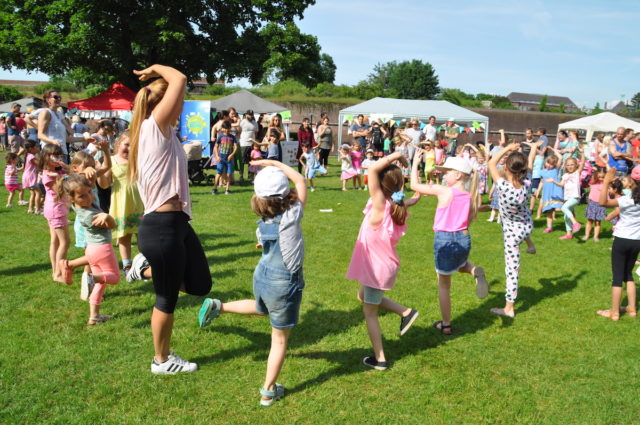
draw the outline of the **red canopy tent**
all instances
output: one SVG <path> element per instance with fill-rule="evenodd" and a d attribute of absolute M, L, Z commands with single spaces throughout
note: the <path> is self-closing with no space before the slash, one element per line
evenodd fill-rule
<path fill-rule="evenodd" d="M 132 111 L 136 93 L 119 82 L 115 82 L 110 88 L 99 94 L 91 98 L 75 101 L 68 102 L 68 108 L 89 111 Z"/>

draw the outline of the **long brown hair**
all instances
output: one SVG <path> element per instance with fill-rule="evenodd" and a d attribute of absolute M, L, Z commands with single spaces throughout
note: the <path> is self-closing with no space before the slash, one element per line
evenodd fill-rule
<path fill-rule="evenodd" d="M 523 153 L 519 152 L 512 152 L 507 158 L 505 164 L 506 169 L 520 182 L 523 182 L 526 177 L 527 171 L 527 159 Z"/>
<path fill-rule="evenodd" d="M 392 219 L 396 225 L 404 225 L 407 217 L 407 207 L 403 200 L 397 203 L 391 200 L 391 195 L 403 189 L 404 181 L 404 177 L 401 169 L 397 166 L 392 164 L 380 171 L 379 177 L 381 189 L 386 199 L 388 199 L 391 203 L 391 215 Z"/>
<path fill-rule="evenodd" d="M 51 156 L 59 156 L 63 155 L 62 148 L 58 145 L 47 143 L 39 154 L 37 162 L 37 168 L 39 172 L 42 172 L 50 161 Z"/>
<path fill-rule="evenodd" d="M 56 201 L 62 200 L 66 198 L 68 201 L 72 202 L 75 195 L 76 190 L 81 186 L 92 188 L 91 184 L 86 177 L 82 174 L 73 174 L 57 178 L 56 191 Z"/>
<path fill-rule="evenodd" d="M 251 206 L 253 211 L 259 216 L 263 218 L 272 218 L 285 212 L 299 199 L 296 191 L 293 188 L 288 194 L 288 195 L 281 199 L 277 198 L 263 199 L 254 194 L 251 200 Z"/>
<path fill-rule="evenodd" d="M 129 129 L 130 131 L 129 164 L 127 170 L 127 178 L 131 181 L 137 180 L 138 171 L 137 166 L 137 162 L 138 146 L 142 122 L 150 116 L 153 110 L 160 102 L 164 96 L 168 86 L 166 80 L 160 78 L 139 90 L 135 98 L 133 115 Z"/>

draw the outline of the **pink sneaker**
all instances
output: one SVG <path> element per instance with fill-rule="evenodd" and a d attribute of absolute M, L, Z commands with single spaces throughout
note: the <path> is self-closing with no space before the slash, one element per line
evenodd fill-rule
<path fill-rule="evenodd" d="M 566 240 L 573 239 L 573 236 L 569 234 L 562 236 L 558 239 L 562 240 Z"/>
<path fill-rule="evenodd" d="M 553 231 L 553 228 L 549 227 L 548 227 L 544 229 L 543 232 L 544 233 L 549 233 Z"/>
<path fill-rule="evenodd" d="M 581 228 L 581 224 L 579 222 L 575 222 L 574 224 L 573 222 L 572 229 L 573 233 L 574 233 L 578 232 Z"/>

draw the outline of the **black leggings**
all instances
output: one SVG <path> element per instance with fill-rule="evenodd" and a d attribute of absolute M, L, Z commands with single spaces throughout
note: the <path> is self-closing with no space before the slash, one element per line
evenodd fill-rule
<path fill-rule="evenodd" d="M 633 268 L 640 252 L 640 240 L 637 240 L 614 237 L 611 256 L 612 272 L 612 287 L 622 287 L 623 282 L 627 282 L 634 281 L 633 274 Z"/>
<path fill-rule="evenodd" d="M 321 147 L 320 152 L 320 164 L 324 167 L 326 168 L 328 165 L 328 160 L 331 149 L 322 149 Z"/>
<path fill-rule="evenodd" d="M 188 221 L 188 216 L 179 210 L 178 212 L 154 212 L 144 215 L 138 234 L 139 248 L 148 261 L 152 269 L 153 284 L 156 295 L 155 308 L 167 314 L 173 314 L 178 298 L 178 293 L 182 289 L 190 295 L 203 296 L 210 292 L 212 285 L 212 281 L 207 260 L 200 242 Z"/>

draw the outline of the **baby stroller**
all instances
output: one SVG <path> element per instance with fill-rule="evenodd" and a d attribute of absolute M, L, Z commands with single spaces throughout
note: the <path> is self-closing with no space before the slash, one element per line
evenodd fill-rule
<path fill-rule="evenodd" d="M 202 158 L 202 154 L 203 148 L 201 143 L 195 141 L 182 144 L 186 154 L 188 163 L 188 177 L 192 185 L 193 184 L 212 184 L 212 176 L 208 175 L 204 172 L 208 164 L 209 160 L 206 158 Z"/>

